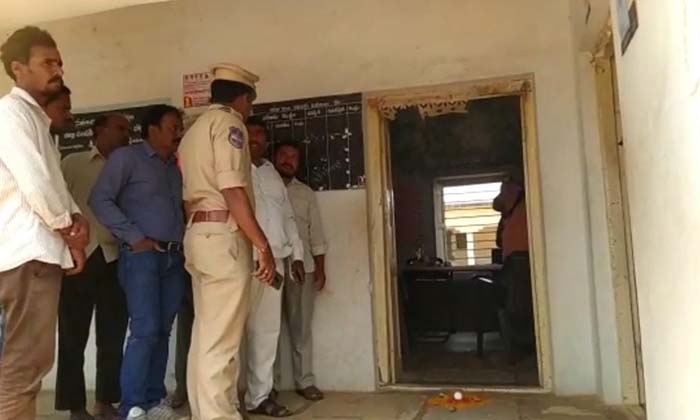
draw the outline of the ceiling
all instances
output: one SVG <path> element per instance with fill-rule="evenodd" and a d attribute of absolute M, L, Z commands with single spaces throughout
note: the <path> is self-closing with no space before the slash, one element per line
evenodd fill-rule
<path fill-rule="evenodd" d="M 96 13 L 114 9 L 142 4 L 161 2 L 170 0 L 0 0 L 0 28 L 11 29 L 26 25 L 67 18 Z"/>

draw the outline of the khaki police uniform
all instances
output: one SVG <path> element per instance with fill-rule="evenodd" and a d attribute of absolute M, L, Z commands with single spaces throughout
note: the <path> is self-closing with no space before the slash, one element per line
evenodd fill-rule
<path fill-rule="evenodd" d="M 195 312 L 191 346 L 188 361 L 188 392 L 193 419 L 241 419 L 234 403 L 237 399 L 238 361 L 240 344 L 249 310 L 250 285 L 253 268 L 251 244 L 230 216 L 224 218 L 207 216 L 224 213 L 228 208 L 221 190 L 238 187 L 245 188 L 252 205 L 254 201 L 251 179 L 251 160 L 248 145 L 248 134 L 241 113 L 222 105 L 212 105 L 193 125 L 182 140 L 179 151 L 184 184 L 184 198 L 187 203 L 189 221 L 184 240 L 186 267 L 192 277 L 193 297 Z M 235 65 L 224 64 L 213 67 L 214 78 L 241 82 L 253 87 L 258 77 Z"/>

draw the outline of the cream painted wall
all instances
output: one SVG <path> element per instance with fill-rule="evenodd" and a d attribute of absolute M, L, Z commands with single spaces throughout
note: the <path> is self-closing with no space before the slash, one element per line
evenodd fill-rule
<path fill-rule="evenodd" d="M 625 55 L 620 57 L 619 42 L 617 48 L 625 157 L 631 210 L 631 219 L 642 336 L 648 418 L 653 420 L 700 419 L 700 405 L 696 402 L 700 385 L 700 329 L 696 326 L 700 315 L 700 288 L 697 250 L 700 246 L 700 178 L 698 174 L 698 157 L 700 153 L 700 27 L 700 6 L 695 0 L 666 0 L 662 2 L 638 1 L 640 27 Z"/>
<path fill-rule="evenodd" d="M 285 1 L 184 0 L 116 11 L 44 25 L 55 35 L 64 56 L 67 82 L 73 89 L 76 109 L 171 97 L 176 104 L 180 101 L 182 73 L 204 70 L 208 64 L 222 60 L 240 63 L 260 74 L 260 101 L 265 101 L 330 94 L 417 86 L 527 73 L 534 73 L 546 243 L 546 265 L 553 346 L 554 387 L 558 394 L 592 394 L 598 391 L 598 369 L 595 344 L 594 299 L 584 173 L 584 159 L 576 93 L 576 63 L 568 2 L 504 0 L 375 1 L 333 2 L 318 0 Z M 340 389 L 371 389 L 374 382 L 371 327 L 368 321 L 371 311 L 363 193 L 359 191 L 325 193 L 320 196 L 329 235 L 336 256 L 331 264 L 334 299 L 319 302 L 316 349 L 322 385 Z"/>
<path fill-rule="evenodd" d="M 595 75 L 591 51 L 595 51 L 602 31 L 608 19 L 609 7 L 607 0 L 594 0 L 588 3 L 577 0 L 570 0 L 577 80 L 577 105 L 579 109 L 580 117 L 578 129 L 582 136 L 583 154 L 586 177 L 585 184 L 591 259 L 590 263 L 593 276 L 593 302 L 595 309 L 593 316 L 595 334 L 593 338 L 596 365 L 600 372 L 597 385 L 599 395 L 605 403 L 616 405 L 623 404 L 619 339 L 611 255 L 609 223 L 608 219 L 599 122 Z"/>
<path fill-rule="evenodd" d="M 620 372 L 620 353 L 616 321 L 616 305 L 614 293 L 609 241 L 608 216 L 606 212 L 606 200 L 600 134 L 599 135 L 598 110 L 594 72 L 590 53 L 579 53 L 578 58 L 578 66 L 581 115 L 581 127 L 584 138 L 584 147 L 587 178 L 587 194 L 591 241 L 592 263 L 594 282 L 594 293 L 596 309 L 594 316 L 597 328 L 596 342 L 597 361 L 601 372 L 598 380 L 599 394 L 606 403 L 618 405 L 623 403 L 622 388 Z"/>

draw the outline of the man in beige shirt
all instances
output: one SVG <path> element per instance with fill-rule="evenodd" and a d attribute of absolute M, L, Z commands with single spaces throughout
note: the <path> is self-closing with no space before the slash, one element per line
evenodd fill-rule
<path fill-rule="evenodd" d="M 0 58 L 8 75 L 15 81 L 15 88 L 0 100 L 0 225 L 0 308 L 4 316 L 5 333 L 1 334 L 3 347 L 0 359 L 0 419 L 35 419 L 36 397 L 41 387 L 41 380 L 50 370 L 54 361 L 55 335 L 59 294 L 64 269 L 69 274 L 78 274 L 86 263 L 84 250 L 89 238 L 88 224 L 67 189 L 60 168 L 60 157 L 50 135 L 50 120 L 42 108 L 50 96 L 59 92 L 63 85 L 62 60 L 56 44 L 50 34 L 35 27 L 27 27 L 14 32 L 0 48 Z"/>
<path fill-rule="evenodd" d="M 79 275 L 65 278 L 62 287 L 59 306 L 59 343 L 55 409 L 60 410 L 71 410 L 71 420 L 92 420 L 86 409 L 86 394 L 83 368 L 85 347 L 89 336 L 93 311 L 96 311 L 96 334 L 97 358 L 95 416 L 101 419 L 116 419 L 118 415 L 112 404 L 121 401 L 120 382 L 120 372 L 127 321 L 126 301 L 117 276 L 118 244 L 110 232 L 98 222 L 88 204 L 88 198 L 106 160 L 113 151 L 129 144 L 129 123 L 125 115 L 113 113 L 98 116 L 93 123 L 94 144 L 89 150 L 68 155 L 62 162 L 63 173 L 69 190 L 89 222 L 93 234 L 86 249 L 87 261 L 84 272 Z"/>
<path fill-rule="evenodd" d="M 297 392 L 306 399 L 313 401 L 323 399 L 323 394 L 316 386 L 313 372 L 312 347 L 312 320 L 315 295 L 324 289 L 326 281 L 325 270 L 325 262 L 326 242 L 317 201 L 314 191 L 296 178 L 300 165 L 300 149 L 297 143 L 280 143 L 275 147 L 274 160 L 275 166 L 287 187 L 288 196 L 293 208 L 299 235 L 303 243 L 306 278 L 303 283 L 288 282 L 284 288 L 283 311 L 283 320 L 287 323 L 292 349 L 293 375 Z M 276 380 L 279 384 L 279 352 L 276 363 Z"/>

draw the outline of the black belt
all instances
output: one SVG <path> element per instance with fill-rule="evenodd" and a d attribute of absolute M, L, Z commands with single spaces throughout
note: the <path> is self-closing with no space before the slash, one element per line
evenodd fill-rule
<path fill-rule="evenodd" d="M 160 248 L 164 250 L 163 252 L 177 252 L 181 253 L 184 252 L 183 242 L 171 241 L 155 241 Z M 131 246 L 124 242 L 121 246 L 123 249 L 132 250 Z"/>
<path fill-rule="evenodd" d="M 161 248 L 168 252 L 175 251 L 173 252 L 178 252 L 182 253 L 184 248 L 183 249 L 183 244 L 182 242 L 170 241 L 171 242 L 165 241 L 156 241 Z"/>

